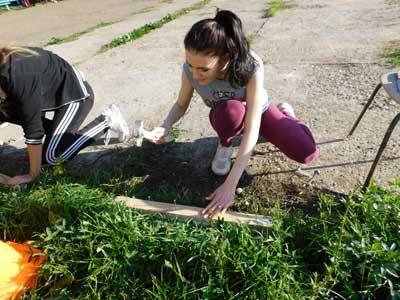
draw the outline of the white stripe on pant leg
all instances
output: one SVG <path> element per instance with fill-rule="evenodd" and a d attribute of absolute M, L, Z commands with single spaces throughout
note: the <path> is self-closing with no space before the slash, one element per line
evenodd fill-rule
<path fill-rule="evenodd" d="M 85 142 L 91 138 L 92 138 L 102 131 L 108 127 L 109 127 L 109 125 L 107 121 L 102 121 L 104 122 L 100 123 L 88 131 L 77 140 L 61 155 L 61 159 L 64 160 L 68 159 L 68 158 L 76 152 Z"/>
<path fill-rule="evenodd" d="M 51 164 L 55 164 L 56 162 L 55 154 L 55 150 L 57 147 L 62 137 L 62 136 L 68 128 L 74 117 L 79 108 L 80 103 L 78 102 L 74 102 L 76 103 L 71 103 L 68 108 L 60 123 L 59 123 L 50 140 L 48 147 L 46 151 L 46 160 Z"/>
<path fill-rule="evenodd" d="M 67 149 L 62 153 L 61 158 L 62 160 L 67 159 L 85 142 L 90 138 L 91 138 L 97 135 L 100 131 L 105 129 L 109 127 L 109 123 L 106 119 L 86 132 L 81 136 Z M 83 142 L 81 141 L 84 140 Z"/>
<path fill-rule="evenodd" d="M 49 163 L 53 163 L 53 165 L 56 161 L 55 154 L 55 150 L 57 147 L 61 138 L 63 133 L 67 130 L 68 127 L 75 115 L 79 107 L 79 103 L 71 103 L 68 108 L 67 111 L 61 121 L 58 125 L 52 136 L 48 146 L 48 148 L 46 152 L 46 159 Z"/>
<path fill-rule="evenodd" d="M 74 114 L 74 111 L 75 105 L 70 104 L 65 114 L 55 130 L 50 140 L 48 147 L 46 151 L 46 160 L 50 163 L 55 163 L 54 150 L 57 146 L 61 137 L 61 133 L 67 129 L 63 130 L 66 125 L 68 126 L 70 117 Z"/>
<path fill-rule="evenodd" d="M 68 148 L 61 156 L 61 158 L 63 161 L 67 159 L 72 155 L 86 142 L 91 138 L 92 138 L 102 131 L 108 127 L 109 127 L 109 123 L 106 121 L 102 121 L 104 122 L 100 123 L 88 131 L 83 135 Z"/>
<path fill-rule="evenodd" d="M 80 149 L 79 148 L 91 138 L 93 137 L 85 136 L 85 139 L 81 139 L 79 144 L 76 144 L 74 148 L 75 149 L 69 149 L 71 150 L 67 153 L 64 153 L 61 157 L 62 160 L 64 161 L 68 159 L 73 155 L 77 153 Z M 107 128 L 107 126 L 103 126 L 105 127 L 101 127 L 95 132 L 93 132 L 93 136 L 97 135 L 97 134 L 102 132 L 103 130 Z"/>
<path fill-rule="evenodd" d="M 88 94 L 85 84 L 84 86 L 84 80 L 82 78 L 80 71 L 76 69 L 76 68 L 72 66 L 72 68 L 74 71 L 79 82 L 81 86 L 82 90 L 86 97 L 89 96 L 89 92 Z"/>
<path fill-rule="evenodd" d="M 55 151 L 63 135 L 68 128 L 68 127 L 75 115 L 78 108 L 76 105 L 72 105 L 65 115 L 55 131 L 51 139 L 46 152 L 46 160 L 51 164 L 55 164 L 56 162 Z"/>

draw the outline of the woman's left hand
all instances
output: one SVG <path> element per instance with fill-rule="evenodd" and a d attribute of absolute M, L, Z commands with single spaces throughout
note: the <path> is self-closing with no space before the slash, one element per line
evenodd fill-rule
<path fill-rule="evenodd" d="M 202 212 L 205 218 L 212 217 L 218 214 L 219 216 L 223 215 L 232 204 L 234 199 L 236 186 L 225 181 L 222 185 L 217 188 L 210 196 L 206 197 L 206 199 L 212 201 Z"/>
<path fill-rule="evenodd" d="M 34 178 L 29 174 L 25 174 L 27 175 L 20 175 L 10 178 L 7 183 L 8 186 L 15 186 L 23 184 L 28 183 L 34 180 Z"/>

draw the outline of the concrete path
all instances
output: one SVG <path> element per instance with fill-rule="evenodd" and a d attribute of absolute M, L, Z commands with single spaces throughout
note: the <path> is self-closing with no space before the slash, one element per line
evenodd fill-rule
<path fill-rule="evenodd" d="M 390 121 L 399 112 L 399 106 L 388 100 L 384 91 L 380 92 L 372 109 L 368 111 L 352 139 L 343 141 L 366 101 L 379 81 L 381 74 L 390 70 L 381 57 L 385 47 L 389 42 L 400 40 L 400 5 L 389 5 L 387 1 L 328 0 L 296 1 L 297 7 L 280 12 L 265 25 L 254 45 L 269 63 L 266 67 L 266 84 L 271 95 L 277 102 L 288 101 L 293 104 L 298 116 L 310 125 L 319 145 L 320 157 L 312 166 L 321 169 L 322 174 L 320 183 L 338 191 L 349 192 L 358 182 L 363 182 Z M 376 178 L 382 183 L 400 176 L 400 126 L 393 134 L 393 138 L 384 153 L 384 159 L 376 171 Z"/>
<path fill-rule="evenodd" d="M 122 36 L 136 29 L 148 24 L 157 22 L 167 15 L 172 14 L 181 9 L 187 8 L 199 1 L 197 0 L 188 0 L 184 1 L 167 3 L 162 2 L 158 4 L 156 9 L 150 7 L 144 11 L 117 23 L 99 29 L 87 34 L 82 38 L 71 42 L 45 47 L 50 50 L 58 54 L 74 64 L 79 64 L 88 60 L 96 55 L 101 50 L 102 46 L 109 43 L 117 37 Z"/>
<path fill-rule="evenodd" d="M 14 44 L 30 46 L 46 45 L 52 37 L 62 38 L 76 33 L 81 32 L 105 22 L 116 22 L 124 20 L 128 18 L 136 18 L 139 13 L 149 11 L 160 4 L 161 0 L 118 0 L 118 6 L 115 1 L 107 0 L 66 0 L 53 3 L 38 4 L 27 9 L 23 9 L 15 11 L 6 12 L 0 15 L 1 42 L 7 44 Z"/>

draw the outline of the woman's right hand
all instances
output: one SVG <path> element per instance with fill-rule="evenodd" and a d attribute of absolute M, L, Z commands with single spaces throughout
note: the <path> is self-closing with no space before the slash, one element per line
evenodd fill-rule
<path fill-rule="evenodd" d="M 21 175 L 10 178 L 7 183 L 8 186 L 13 187 L 19 185 L 25 184 L 30 182 L 34 180 L 36 178 L 30 175 L 31 174 L 27 174 L 25 175 Z"/>
<path fill-rule="evenodd" d="M 169 128 L 161 127 L 154 127 L 150 132 L 151 138 L 150 137 L 149 141 L 156 144 L 162 144 L 166 142 L 168 142 L 169 132 Z"/>

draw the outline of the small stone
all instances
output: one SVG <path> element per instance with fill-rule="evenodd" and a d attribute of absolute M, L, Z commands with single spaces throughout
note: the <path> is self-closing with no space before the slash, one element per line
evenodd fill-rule
<path fill-rule="evenodd" d="M 237 195 L 241 195 L 243 193 L 243 189 L 239 187 L 239 188 L 236 189 L 236 193 Z"/>

